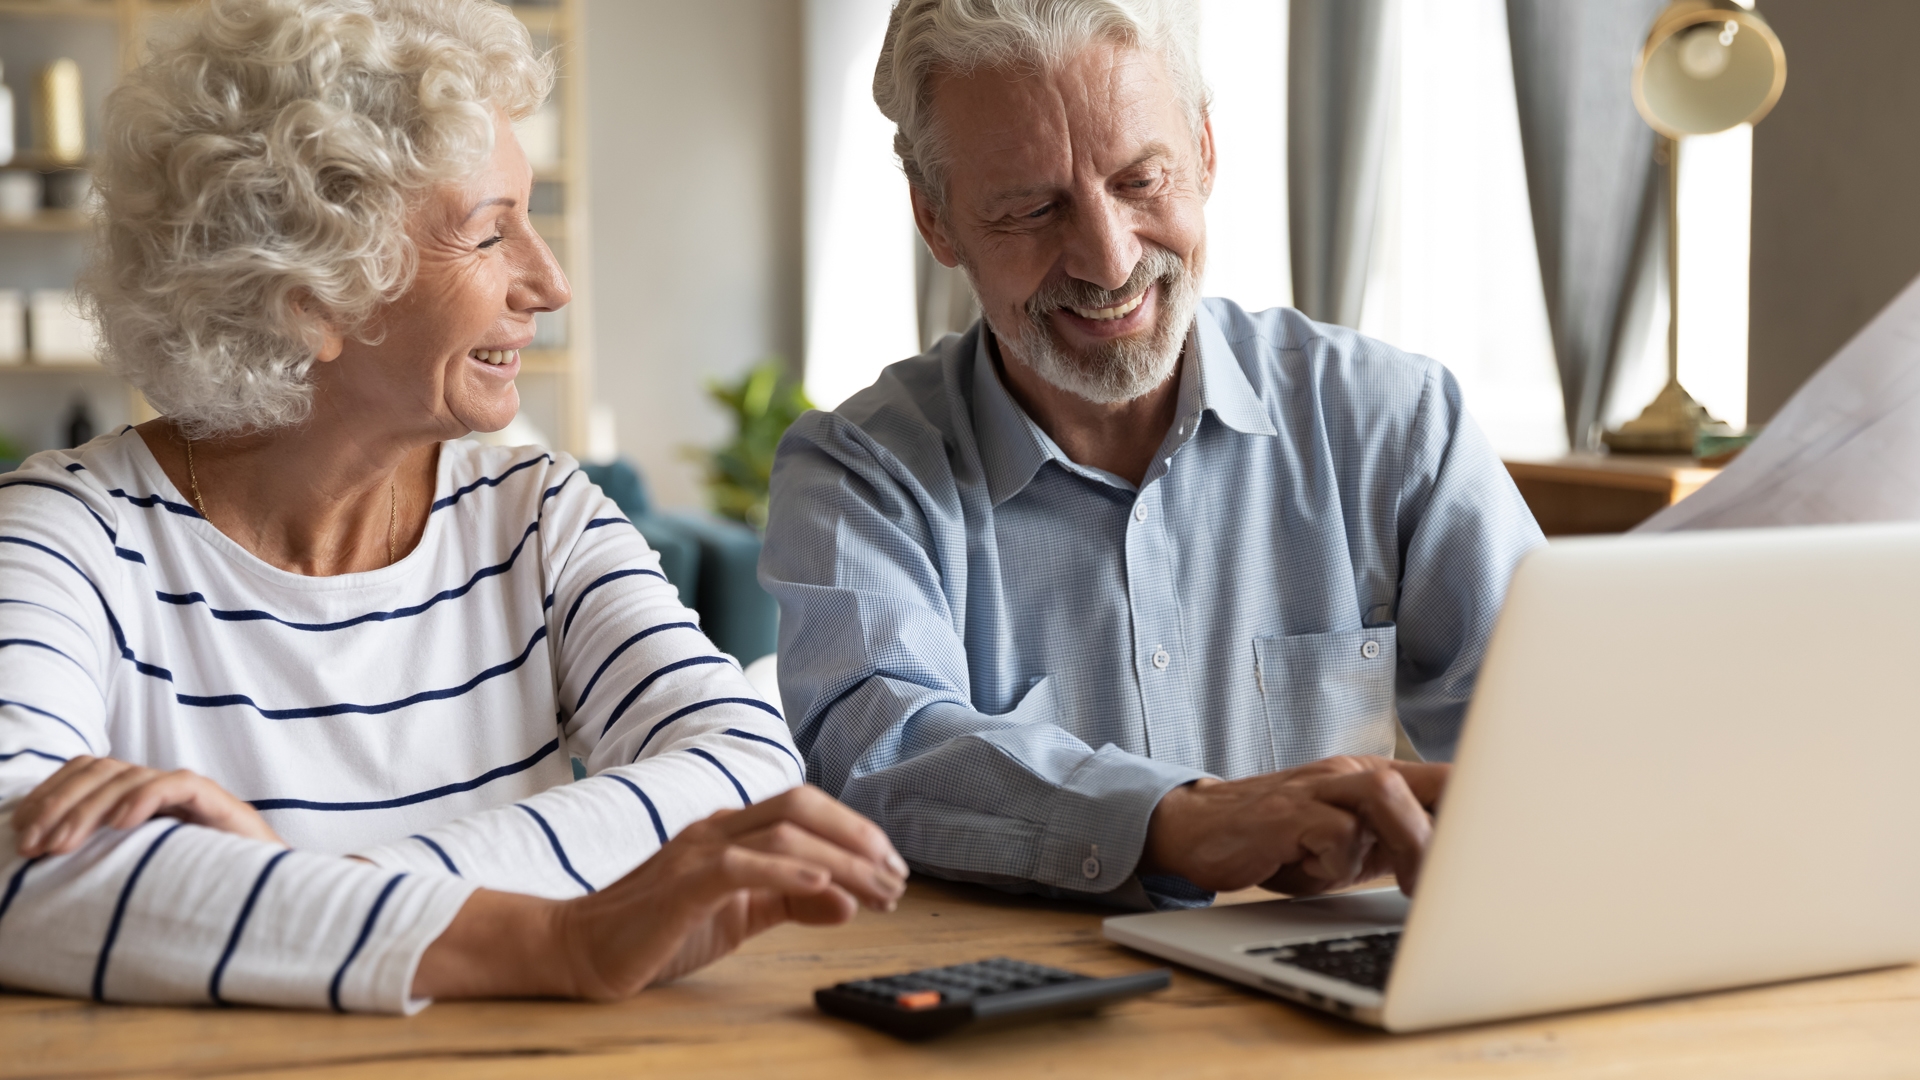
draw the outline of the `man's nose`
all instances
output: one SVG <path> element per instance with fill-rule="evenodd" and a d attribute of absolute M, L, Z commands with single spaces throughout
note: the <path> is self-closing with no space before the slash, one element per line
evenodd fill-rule
<path fill-rule="evenodd" d="M 1117 290 L 1128 282 L 1143 253 L 1142 246 L 1131 230 L 1129 216 L 1110 196 L 1081 203 L 1081 212 L 1076 214 L 1066 248 L 1063 268 L 1069 276 L 1109 290 Z"/>

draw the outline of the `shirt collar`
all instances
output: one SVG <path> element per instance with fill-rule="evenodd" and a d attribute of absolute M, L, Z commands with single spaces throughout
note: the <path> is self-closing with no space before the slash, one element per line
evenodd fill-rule
<path fill-rule="evenodd" d="M 1273 436 L 1278 434 L 1267 408 L 1250 383 L 1238 358 L 1206 304 L 1202 303 L 1197 310 L 1195 340 L 1200 360 L 1197 397 L 1190 407 L 1183 392 L 1181 417 L 1196 416 L 1201 412 L 1210 411 L 1226 426 L 1243 434 Z"/>
<path fill-rule="evenodd" d="M 1022 490 L 1049 459 L 1068 460 L 1049 436 L 1023 411 L 1006 390 L 995 369 L 990 331 L 983 319 L 979 322 L 973 373 L 974 426 L 990 498 L 995 507 Z"/>
<path fill-rule="evenodd" d="M 1055 460 L 1071 472 L 1092 474 L 1089 470 L 1071 461 L 1037 423 L 1012 399 L 995 370 L 990 333 L 983 318 L 977 335 L 973 376 L 975 430 L 990 498 L 995 507 L 1023 490 L 1047 461 Z M 1196 309 L 1195 325 L 1187 339 L 1178 398 L 1176 431 L 1184 428 L 1180 443 L 1192 434 L 1196 425 L 1181 423 L 1209 411 L 1228 427 L 1243 434 L 1278 435 L 1266 409 L 1249 382 L 1237 358 L 1205 304 Z"/>

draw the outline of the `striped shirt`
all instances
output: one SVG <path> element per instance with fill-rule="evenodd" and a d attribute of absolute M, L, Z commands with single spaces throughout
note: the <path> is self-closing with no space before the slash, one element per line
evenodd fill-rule
<path fill-rule="evenodd" d="M 566 455 L 455 442 L 441 445 L 434 502 L 419 547 L 389 568 L 335 577 L 304 577 L 266 565 L 202 519 L 170 483 L 138 434 L 127 428 L 74 451 L 42 453 L 0 479 L 0 984 L 97 1000 L 162 1003 L 239 1002 L 348 1010 L 414 1011 L 409 989 L 418 960 L 477 886 L 564 899 L 615 882 L 693 820 L 791 788 L 801 774 L 784 722 L 701 632 L 636 530 Z M 21 860 L 9 817 L 15 804 L 64 761 L 81 753 L 201 773 L 260 810 L 291 850 L 167 819 L 96 835 L 72 855 Z"/>

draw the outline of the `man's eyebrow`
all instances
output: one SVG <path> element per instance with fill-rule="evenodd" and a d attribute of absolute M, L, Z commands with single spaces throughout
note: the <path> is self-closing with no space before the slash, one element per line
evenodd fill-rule
<path fill-rule="evenodd" d="M 1039 195 L 1048 194 L 1057 189 L 1051 184 L 1035 184 L 1000 190 L 989 196 L 985 203 L 989 210 L 997 210 L 1008 204 L 1022 201 Z"/>
<path fill-rule="evenodd" d="M 1049 194 L 1057 189 L 1051 184 L 1036 184 L 1004 189 L 993 193 L 984 201 L 988 211 L 996 211 L 1011 203 L 1016 203 L 1038 195 Z M 1145 146 L 1138 155 L 1115 172 L 1119 174 L 1139 167 L 1155 159 L 1170 156 L 1170 147 L 1163 142 L 1156 141 Z"/>
<path fill-rule="evenodd" d="M 504 205 L 510 207 L 517 205 L 515 199 L 508 197 L 494 197 L 483 200 L 471 209 L 465 220 L 469 221 L 487 207 L 495 205 Z"/>

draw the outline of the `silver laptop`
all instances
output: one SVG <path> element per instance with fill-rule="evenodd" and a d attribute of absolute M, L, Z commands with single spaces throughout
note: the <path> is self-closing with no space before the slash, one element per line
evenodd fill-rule
<path fill-rule="evenodd" d="M 1920 526 L 1865 525 L 1564 540 L 1532 553 L 1518 568 L 1480 675 L 1415 901 L 1388 890 L 1106 919 L 1110 940 L 1368 1024 L 1409 1031 L 1913 962 L 1920 957 L 1920 746 Z"/>

